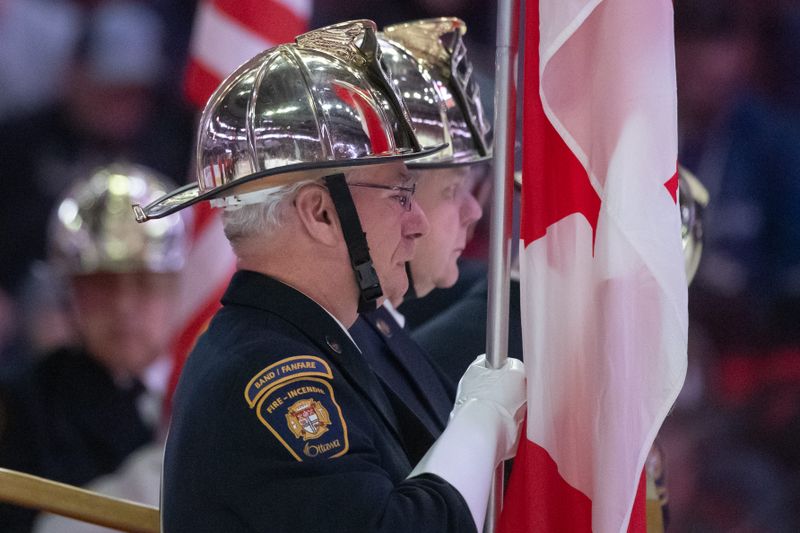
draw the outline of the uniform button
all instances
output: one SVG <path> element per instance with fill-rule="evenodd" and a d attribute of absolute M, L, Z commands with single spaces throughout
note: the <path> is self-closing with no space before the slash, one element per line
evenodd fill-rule
<path fill-rule="evenodd" d="M 383 319 L 378 319 L 376 322 L 376 326 L 383 335 L 388 337 L 391 336 L 392 332 L 391 326 Z"/>
<path fill-rule="evenodd" d="M 341 354 L 342 352 L 341 344 L 330 336 L 326 336 L 326 342 L 330 349 L 337 353 L 337 354 Z"/>

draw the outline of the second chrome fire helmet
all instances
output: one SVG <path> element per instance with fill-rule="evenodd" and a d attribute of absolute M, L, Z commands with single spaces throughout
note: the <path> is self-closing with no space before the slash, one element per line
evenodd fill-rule
<path fill-rule="evenodd" d="M 146 225 L 137 224 L 130 214 L 130 205 L 134 203 L 148 203 L 163 195 L 172 185 L 168 180 L 150 168 L 125 162 L 118 162 L 95 170 L 85 179 L 75 183 L 58 204 L 51 218 L 48 236 L 48 251 L 51 264 L 61 274 L 78 275 L 102 272 L 120 273 L 143 272 L 176 272 L 183 267 L 188 245 L 187 221 L 180 215 L 170 216 Z"/>
<path fill-rule="evenodd" d="M 409 163 L 409 167 L 426 168 L 479 163 L 491 158 L 490 125 L 485 116 L 472 65 L 468 58 L 463 38 L 466 31 L 466 24 L 456 17 L 417 20 L 385 27 L 379 40 L 385 64 L 408 107 L 412 123 L 423 143 L 433 144 L 446 143 L 449 148 Z"/>

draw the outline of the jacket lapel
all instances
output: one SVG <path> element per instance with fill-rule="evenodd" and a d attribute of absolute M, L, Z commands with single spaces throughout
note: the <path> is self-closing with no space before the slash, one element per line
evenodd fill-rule
<path fill-rule="evenodd" d="M 381 337 L 386 344 L 390 355 L 409 377 L 417 398 L 424 406 L 429 417 L 418 417 L 434 437 L 438 436 L 446 425 L 448 416 L 452 406 L 452 385 L 443 380 L 420 347 L 413 341 L 384 307 L 380 307 L 374 312 L 362 315 L 365 319 Z M 391 383 L 387 383 L 400 398 L 404 397 Z"/>

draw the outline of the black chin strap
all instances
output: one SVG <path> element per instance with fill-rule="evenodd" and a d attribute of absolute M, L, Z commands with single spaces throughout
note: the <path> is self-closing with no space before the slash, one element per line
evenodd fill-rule
<path fill-rule="evenodd" d="M 329 191 L 339 218 L 351 262 L 359 289 L 358 313 L 373 311 L 377 308 L 377 299 L 383 295 L 379 280 L 371 259 L 365 233 L 363 232 L 357 212 L 345 180 L 344 174 L 329 175 L 324 178 L 325 184 Z"/>
<path fill-rule="evenodd" d="M 417 299 L 418 296 L 415 289 L 411 266 L 411 262 L 407 261 L 405 264 L 405 267 L 408 280 L 408 288 L 404 296 L 403 303 L 411 300 Z"/>

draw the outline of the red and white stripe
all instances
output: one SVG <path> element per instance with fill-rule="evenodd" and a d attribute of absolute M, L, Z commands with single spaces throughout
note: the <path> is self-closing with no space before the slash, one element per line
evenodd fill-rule
<path fill-rule="evenodd" d="M 197 9 L 190 48 L 190 60 L 186 75 L 186 89 L 189 99 L 201 107 L 221 82 L 240 65 L 259 53 L 278 44 L 294 41 L 295 36 L 306 31 L 312 8 L 312 0 L 205 0 L 200 3 Z"/>
<path fill-rule="evenodd" d="M 637 491 L 641 496 L 643 464 L 653 441 L 685 378 L 688 319 L 686 284 L 680 238 L 680 220 L 676 200 L 677 125 L 672 3 L 668 0 L 541 0 L 527 4 L 521 253 L 523 346 L 528 378 L 528 416 L 501 517 L 500 532 L 599 532 L 645 531 L 643 506 L 633 512 Z"/>
<path fill-rule="evenodd" d="M 236 258 L 223 232 L 220 216 L 208 203 L 200 203 L 193 207 L 194 227 L 191 248 L 181 276 L 175 327 L 171 345 L 171 351 L 173 358 L 173 366 L 167 389 L 164 408 L 167 416 L 171 407 L 171 397 L 177 385 L 181 370 L 198 337 L 206 328 L 210 320 L 220 306 L 220 300 L 236 267 Z"/>

